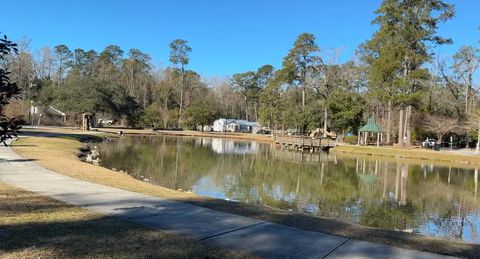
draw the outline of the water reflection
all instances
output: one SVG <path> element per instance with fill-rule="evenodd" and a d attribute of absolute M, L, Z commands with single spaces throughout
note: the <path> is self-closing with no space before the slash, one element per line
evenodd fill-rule
<path fill-rule="evenodd" d="M 301 153 L 276 148 L 272 145 L 210 138 L 134 137 L 100 145 L 103 166 L 125 170 L 132 174 L 144 175 L 154 183 L 171 188 L 189 190 L 202 195 L 251 203 L 264 204 L 282 209 L 335 218 L 347 222 L 370 226 L 418 233 L 438 237 L 480 243 L 480 208 L 478 200 L 478 169 L 468 169 L 452 167 L 443 167 L 428 163 L 420 164 L 410 164 L 401 160 L 383 160 L 372 157 L 365 158 L 327 153 Z"/>
<path fill-rule="evenodd" d="M 259 143 L 252 141 L 244 141 L 240 142 L 229 140 L 214 138 L 203 138 L 201 142 L 211 147 L 214 152 L 218 154 L 255 154 L 258 150 Z"/>

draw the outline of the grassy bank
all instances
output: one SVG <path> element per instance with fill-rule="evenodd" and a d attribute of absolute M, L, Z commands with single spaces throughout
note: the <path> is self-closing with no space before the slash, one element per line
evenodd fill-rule
<path fill-rule="evenodd" d="M 374 156 L 406 159 L 418 162 L 424 161 L 433 162 L 444 165 L 450 165 L 476 167 L 480 165 L 480 156 L 467 155 L 451 153 L 415 148 L 385 147 L 343 145 L 341 145 L 330 150 L 333 152 L 339 154 L 353 154 L 369 156 Z"/>
<path fill-rule="evenodd" d="M 206 258 L 245 257 L 242 254 L 206 246 L 188 238 L 153 230 L 114 218 L 101 215 L 54 200 L 50 198 L 0 183 L 0 258 L 124 258 Z"/>
<path fill-rule="evenodd" d="M 469 257 L 480 254 L 480 246 L 476 245 L 453 242 L 412 234 L 366 227 L 344 223 L 331 219 L 320 218 L 258 205 L 230 202 L 222 200 L 198 196 L 194 194 L 181 192 L 137 180 L 127 175 L 115 172 L 108 169 L 81 162 L 77 157 L 79 150 L 84 144 L 77 141 L 59 136 L 54 138 L 50 137 L 33 137 L 21 139 L 15 142 L 13 147 L 17 153 L 27 158 L 36 159 L 38 163 L 54 171 L 88 181 L 146 194 L 185 202 L 213 209 L 251 217 L 294 227 L 357 239 L 392 245 L 413 249 L 458 256 Z"/>

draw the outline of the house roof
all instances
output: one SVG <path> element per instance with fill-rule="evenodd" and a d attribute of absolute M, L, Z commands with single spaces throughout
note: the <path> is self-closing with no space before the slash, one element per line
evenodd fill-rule
<path fill-rule="evenodd" d="M 379 133 L 384 132 L 384 129 L 376 123 L 376 121 L 373 115 L 369 118 L 366 125 L 365 125 L 359 129 L 359 132 L 368 132 Z"/>
<path fill-rule="evenodd" d="M 227 125 L 233 125 L 231 124 L 242 125 L 255 127 L 259 127 L 260 125 L 259 123 L 255 122 L 250 122 L 245 120 L 231 119 L 219 119 L 215 121 L 222 122 Z"/>

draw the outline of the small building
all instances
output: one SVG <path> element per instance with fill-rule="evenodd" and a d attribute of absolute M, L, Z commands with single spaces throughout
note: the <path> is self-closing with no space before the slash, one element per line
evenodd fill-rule
<path fill-rule="evenodd" d="M 245 120 L 227 119 L 222 118 L 214 121 L 213 126 L 213 131 L 218 132 L 237 132 L 252 133 L 256 133 L 261 129 L 261 125 L 259 123 L 255 122 L 250 122 Z"/>
<path fill-rule="evenodd" d="M 226 132 L 227 119 L 218 119 L 214 121 L 213 126 L 213 131 L 218 132 Z"/>
<path fill-rule="evenodd" d="M 368 120 L 366 125 L 365 125 L 359 129 L 358 140 L 358 145 L 367 145 L 369 136 L 373 137 L 374 139 L 376 135 L 376 144 L 378 147 L 382 141 L 383 143 L 383 135 L 384 131 L 382 127 L 377 124 L 374 116 L 372 115 Z"/>

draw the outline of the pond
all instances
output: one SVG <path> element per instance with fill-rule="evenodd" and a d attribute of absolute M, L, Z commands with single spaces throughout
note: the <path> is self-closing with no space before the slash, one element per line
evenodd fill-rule
<path fill-rule="evenodd" d="M 145 137 L 127 137 L 111 142 L 106 142 L 99 145 L 102 166 L 126 171 L 137 177 L 145 177 L 153 183 L 170 188 L 193 192 L 200 195 L 241 202 L 267 205 L 281 209 L 337 219 L 345 222 L 386 229 L 410 232 L 447 239 L 480 244 L 480 209 L 478 179 L 478 169 L 439 166 L 426 161 L 417 163 L 401 160 L 370 157 L 366 158 L 352 155 L 338 155 L 322 152 L 310 154 L 281 149 L 272 144 L 267 144 L 250 141 L 239 141 L 217 138 L 200 138 L 153 136 Z"/>

